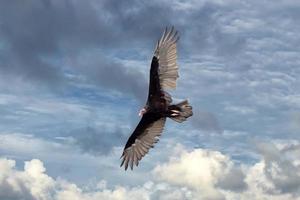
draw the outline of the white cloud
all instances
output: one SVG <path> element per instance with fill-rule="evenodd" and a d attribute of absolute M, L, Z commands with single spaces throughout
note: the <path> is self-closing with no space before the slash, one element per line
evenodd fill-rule
<path fill-rule="evenodd" d="M 274 145 L 270 144 L 260 144 L 259 150 L 262 155 L 262 159 L 258 162 L 251 165 L 236 166 L 232 160 L 228 156 L 216 151 L 201 149 L 196 149 L 189 151 L 183 149 L 173 156 L 168 163 L 157 166 L 154 171 L 155 177 L 159 177 L 158 180 L 167 182 L 172 185 L 187 187 L 203 199 L 255 199 L 259 200 L 264 199 L 282 199 L 286 200 L 293 199 L 300 199 L 300 195 L 297 188 L 300 187 L 299 178 L 300 171 L 298 162 L 292 162 L 286 157 L 285 153 Z M 289 155 L 296 152 L 289 151 Z"/>
<path fill-rule="evenodd" d="M 1 170 L 0 183 L 0 195 L 1 199 L 24 199 L 28 200 L 35 199 L 51 199 L 51 191 L 54 190 L 55 182 L 52 178 L 45 174 L 45 169 L 42 162 L 35 159 L 29 162 L 25 162 L 24 171 L 19 171 L 15 170 L 15 161 L 6 159 L 0 159 L 0 168 L 4 168 L 6 170 Z"/>
<path fill-rule="evenodd" d="M 109 186 L 105 180 L 98 181 L 94 184 L 86 186 L 79 186 L 62 178 L 53 178 L 46 174 L 46 169 L 41 161 L 37 159 L 25 162 L 24 170 L 16 170 L 16 161 L 4 158 L 0 159 L 0 199 L 16 200 L 20 199 L 33 200 L 94 200 L 98 199 L 117 200 L 143 200 L 158 199 L 165 200 L 183 199 L 192 200 L 201 199 L 206 200 L 229 199 L 239 199 L 243 200 L 252 199 L 256 200 L 267 199 L 289 200 L 290 199 L 300 200 L 300 195 L 297 189 L 300 186 L 298 177 L 300 176 L 299 161 L 293 162 L 285 155 L 289 151 L 288 155 L 299 152 L 299 145 L 294 142 L 291 144 L 282 144 L 276 141 L 275 145 L 261 143 L 258 148 L 263 158 L 252 165 L 236 165 L 231 158 L 219 152 L 200 148 L 189 151 L 180 145 L 175 147 L 174 154 L 169 161 L 158 166 L 152 171 L 153 177 L 147 181 L 140 185 L 129 186 L 124 184 L 120 185 Z"/>
<path fill-rule="evenodd" d="M 55 180 L 45 173 L 46 170 L 43 164 L 40 160 L 34 159 L 25 163 L 24 170 L 17 170 L 15 167 L 15 161 L 2 158 L 0 161 L 0 167 L 1 171 L 0 176 L 0 199 L 10 199 L 17 200 L 21 199 L 32 200 L 95 200 L 103 199 L 110 200 L 148 200 L 151 196 L 155 199 L 185 199 L 191 197 L 192 195 L 190 191 L 184 188 L 177 189 L 168 185 L 169 184 L 163 183 L 155 184 L 151 181 L 147 182 L 143 185 L 130 188 L 121 186 L 116 186 L 112 189 L 108 188 L 105 181 L 101 181 L 93 187 L 86 188 L 82 188 L 73 183 L 67 181 L 59 178 Z"/>
<path fill-rule="evenodd" d="M 196 149 L 191 152 L 182 149 L 179 156 L 175 155 L 171 158 L 169 162 L 161 165 L 157 166 L 154 171 L 156 177 L 160 177 L 159 179 L 175 185 L 184 186 L 188 187 L 196 191 L 204 199 L 221 199 L 225 197 L 221 192 L 216 186 L 220 181 L 225 179 L 227 175 L 231 174 L 231 171 L 235 169 L 233 163 L 228 156 L 226 156 L 219 152 L 202 149 Z M 237 185 L 243 185 L 243 175 L 241 172 L 241 177 L 237 177 L 237 179 L 240 183 Z"/>

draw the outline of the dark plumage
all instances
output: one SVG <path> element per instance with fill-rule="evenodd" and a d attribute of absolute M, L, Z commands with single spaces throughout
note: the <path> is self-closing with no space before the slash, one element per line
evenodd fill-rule
<path fill-rule="evenodd" d="M 181 102 L 177 104 L 171 105 L 172 99 L 170 95 L 164 90 L 169 89 L 176 89 L 176 81 L 178 77 L 178 67 L 176 62 L 177 56 L 176 44 L 179 39 L 178 32 L 172 27 L 171 31 L 166 28 L 160 40 L 158 40 L 154 53 L 151 64 L 149 89 L 147 102 L 144 108 L 139 112 L 142 116 L 141 120 L 132 134 L 129 138 L 125 146 L 122 156 L 121 155 L 122 161 L 121 166 L 125 165 L 125 169 L 126 171 L 129 165 L 132 170 L 134 165 L 138 166 L 139 162 L 142 158 L 154 145 L 158 141 L 163 129 L 167 117 L 168 117 L 178 122 L 182 122 L 192 115 L 192 109 L 187 100 Z"/>

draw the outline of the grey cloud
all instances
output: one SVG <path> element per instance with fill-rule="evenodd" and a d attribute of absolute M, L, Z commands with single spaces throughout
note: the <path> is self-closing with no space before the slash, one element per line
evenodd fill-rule
<path fill-rule="evenodd" d="M 55 22 L 54 13 L 52 13 L 40 2 L 35 3 L 32 1 L 26 4 L 26 3 L 20 6 L 17 1 L 2 1 L 0 7 L 1 11 L 1 29 L 0 34 L 5 45 L 1 53 L 2 61 L 0 70 L 5 73 L 12 73 L 18 76 L 30 79 L 33 78 L 37 80 L 54 83 L 60 81 L 62 77 L 58 68 L 45 61 L 45 58 L 57 55 L 57 36 L 54 31 L 59 28 Z"/>
<path fill-rule="evenodd" d="M 297 144 L 292 144 L 285 146 L 282 150 L 283 153 L 288 153 L 294 151 L 300 151 L 300 144 L 299 143 Z"/>
<path fill-rule="evenodd" d="M 24 200 L 36 200 L 36 198 L 32 196 L 31 191 L 27 188 L 26 187 L 25 183 L 20 180 L 18 183 L 18 191 L 10 184 L 9 184 L 7 180 L 3 180 L 0 184 L 1 184 L 0 193 L 0 199 L 11 200 L 21 199 Z"/>
<path fill-rule="evenodd" d="M 66 133 L 62 135 L 67 136 L 73 138 L 72 143 L 73 143 L 79 147 L 83 152 L 90 153 L 96 155 L 104 155 L 110 153 L 113 147 L 118 146 L 122 146 L 126 138 L 124 134 L 122 129 L 118 127 L 113 128 L 101 127 L 95 128 L 97 127 L 93 127 L 87 126 L 89 127 L 73 130 L 69 133 Z"/>
<path fill-rule="evenodd" d="M 214 114 L 209 112 L 203 111 L 198 110 L 194 109 L 194 114 L 192 119 L 192 123 L 195 128 L 202 129 L 202 130 L 211 131 L 222 132 L 222 130 L 219 124 L 218 120 Z"/>
<path fill-rule="evenodd" d="M 245 175 L 240 168 L 232 168 L 224 177 L 219 180 L 218 181 L 217 186 L 222 188 L 226 190 L 230 190 L 232 191 L 239 192 L 243 191 L 247 189 L 247 185 L 245 181 Z"/>
<path fill-rule="evenodd" d="M 151 42 L 150 50 L 154 47 L 154 42 L 161 33 L 163 27 L 170 24 L 172 12 L 167 12 L 168 8 L 167 5 L 135 1 L 123 3 L 118 1 L 86 2 L 66 0 L 67 1 L 32 1 L 25 2 L 22 6 L 16 1 L 2 1 L 0 4 L 0 21 L 1 50 L 0 55 L 1 59 L 0 66 L 0 71 L 6 74 L 22 78 L 24 82 L 29 81 L 37 81 L 48 86 L 52 87 L 65 85 L 67 80 L 64 74 L 65 64 L 61 60 L 70 55 L 72 59 L 80 56 L 83 52 L 87 52 L 94 48 L 103 49 L 107 55 L 112 49 L 117 50 L 121 49 L 130 51 L 139 44 L 138 46 L 145 46 Z M 142 85 L 137 79 L 141 76 L 135 72 L 125 72 L 124 66 L 114 63 L 113 59 L 109 58 L 110 66 L 101 62 L 92 71 L 84 73 L 88 78 L 97 79 L 100 86 L 116 88 L 120 86 L 120 92 L 126 84 L 131 88 L 138 87 L 138 90 L 144 89 L 144 82 Z M 123 78 L 118 82 L 112 82 L 116 78 Z M 73 72 L 82 74 L 81 70 Z M 153 10 L 155 10 L 155 18 L 153 15 Z M 133 92 L 135 96 L 141 95 Z M 136 9 L 132 12 L 132 6 Z M 127 81 L 134 81 L 128 84 Z M 99 76 L 95 78 L 95 74 Z"/>
<path fill-rule="evenodd" d="M 106 57 L 99 55 L 95 53 L 90 54 L 92 55 L 82 56 L 73 59 L 77 61 L 72 63 L 73 67 L 88 79 L 87 81 L 106 88 L 115 90 L 124 94 L 128 94 L 132 95 L 141 102 L 145 101 L 148 90 L 148 84 L 146 80 L 144 75 L 137 70 L 126 68 L 122 63 L 110 60 Z"/>
<path fill-rule="evenodd" d="M 257 145 L 258 151 L 263 155 L 265 165 L 264 172 L 266 176 L 274 185 L 276 189 L 282 193 L 289 193 L 298 194 L 300 187 L 300 177 L 298 173 L 299 169 L 286 155 L 286 154 L 281 151 L 274 145 L 270 143 L 258 143 Z M 267 191 L 271 193 L 276 193 L 276 191 Z"/>
<path fill-rule="evenodd" d="M 214 54 L 215 50 L 225 53 L 233 52 L 236 48 L 237 43 L 232 40 L 237 40 L 231 35 L 227 35 L 222 33 L 220 29 L 219 21 L 221 17 L 219 13 L 224 13 L 228 12 L 221 6 L 207 1 L 204 5 L 186 15 L 186 18 L 189 23 L 181 24 L 181 28 L 185 37 L 186 49 L 182 50 L 188 54 L 198 55 L 208 54 L 206 53 L 210 51 L 210 54 Z"/>
<path fill-rule="evenodd" d="M 238 38 L 234 35 L 223 32 L 220 21 L 222 17 L 219 13 L 227 13 L 231 11 L 230 6 L 218 4 L 211 2 L 206 2 L 192 10 L 177 10 L 166 1 L 141 1 L 132 0 L 125 2 L 116 1 L 86 2 L 66 0 L 67 1 L 27 1 L 22 7 L 15 1 L 1 2 L 1 30 L 0 34 L 7 45 L 2 54 L 1 72 L 11 73 L 29 80 L 36 80 L 45 82 L 52 87 L 64 83 L 66 78 L 64 74 L 65 64 L 60 60 L 68 56 L 72 59 L 82 56 L 82 52 L 88 52 L 95 48 L 105 52 L 108 62 L 99 62 L 97 67 L 90 68 L 91 72 L 85 72 L 86 65 L 81 70 L 75 69 L 74 73 L 86 75 L 87 79 L 93 79 L 95 84 L 127 92 L 129 88 L 137 87 L 138 92 L 133 91 L 133 95 L 141 99 L 144 97 L 141 93 L 146 84 L 139 80 L 139 74 L 135 72 L 126 72 L 123 66 L 113 61 L 114 54 L 109 57 L 111 51 L 131 51 L 137 47 L 144 47 L 145 52 L 151 54 L 154 42 L 160 35 L 163 27 L 173 24 L 179 29 L 182 39 L 179 45 L 185 46 L 182 50 L 181 55 L 205 53 L 210 50 L 219 49 L 218 51 L 232 55 L 235 52 L 240 52 L 246 38 Z M 120 71 L 119 77 L 123 77 L 122 82 L 111 82 L 115 77 L 116 71 Z M 178 20 L 178 14 L 182 20 Z"/>
<path fill-rule="evenodd" d="M 189 54 L 196 55 L 208 53 L 219 58 L 226 57 L 223 61 L 229 69 L 233 67 L 246 70 L 256 65 L 259 60 L 253 61 L 253 56 L 245 53 L 253 50 L 251 41 L 264 42 L 266 34 L 270 34 L 269 37 L 277 37 L 276 33 L 271 31 L 271 27 L 261 26 L 261 24 L 270 23 L 278 30 L 285 28 L 273 23 L 273 18 L 265 16 L 264 12 L 258 8 L 255 16 L 241 3 L 233 5 L 225 3 L 221 4 L 205 1 L 202 5 L 189 10 L 177 10 L 166 1 L 139 1 L 133 0 L 124 2 L 116 1 L 86 2 L 66 0 L 67 1 L 28 1 L 21 6 L 15 1 L 1 1 L 1 35 L 7 46 L 2 54 L 2 70 L 23 76 L 41 80 L 47 80 L 53 83 L 64 78 L 60 64 L 49 62 L 49 59 L 57 59 L 71 53 L 78 57 L 81 51 L 87 51 L 91 48 L 101 48 L 109 54 L 110 50 L 128 50 L 137 47 L 145 47 L 145 51 L 151 53 L 154 42 L 159 36 L 164 26 L 173 24 L 180 30 L 182 37 L 180 45 L 184 46 L 181 52 L 181 56 Z M 267 6 L 267 13 L 278 12 L 278 5 Z M 288 10 L 293 10 L 291 6 L 285 6 L 279 14 L 288 13 Z M 289 19 L 294 20 L 298 15 L 288 15 Z M 267 42 L 262 46 L 266 48 L 274 43 Z M 281 34 L 274 42 L 284 39 Z M 296 25 L 291 31 L 297 30 Z M 236 31 L 227 31 L 231 28 Z"/>
<path fill-rule="evenodd" d="M 292 113 L 290 117 L 291 119 L 290 123 L 290 127 L 291 131 L 295 131 L 293 132 L 298 133 L 300 132 L 300 112 L 296 112 Z"/>

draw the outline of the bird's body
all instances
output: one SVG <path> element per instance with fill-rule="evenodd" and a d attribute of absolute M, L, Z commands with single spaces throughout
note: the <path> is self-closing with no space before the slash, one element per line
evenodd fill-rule
<path fill-rule="evenodd" d="M 132 170 L 134 164 L 137 166 L 142 157 L 149 151 L 159 139 L 158 138 L 161 134 L 167 118 L 170 118 L 178 122 L 182 122 L 192 115 L 192 109 L 187 100 L 180 102 L 181 103 L 171 105 L 172 100 L 171 95 L 164 90 L 169 89 L 176 89 L 176 81 L 178 77 L 178 67 L 176 61 L 177 55 L 176 44 L 179 38 L 173 27 L 170 31 L 166 29 L 156 46 L 153 58 L 151 63 L 148 99 L 146 105 L 138 114 L 143 117 L 132 134 L 129 138 L 125 146 L 122 156 L 123 159 L 121 165 L 125 164 L 125 170 L 130 166 Z"/>

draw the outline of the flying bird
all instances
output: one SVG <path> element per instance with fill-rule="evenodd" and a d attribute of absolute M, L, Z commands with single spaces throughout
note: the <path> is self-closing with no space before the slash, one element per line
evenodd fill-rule
<path fill-rule="evenodd" d="M 175 31 L 173 26 L 169 31 L 167 27 L 161 37 L 157 42 L 151 64 L 150 73 L 150 77 L 148 97 L 146 104 L 140 111 L 138 115 L 142 117 L 139 123 L 128 140 L 126 144 L 121 157 L 122 161 L 120 167 L 125 166 L 126 171 L 129 165 L 132 171 L 134 165 L 138 166 L 139 162 L 148 152 L 150 148 L 153 148 L 155 143 L 159 141 L 159 136 L 161 135 L 167 118 L 171 118 L 171 119 L 181 123 L 189 117 L 193 115 L 192 109 L 187 99 L 177 104 L 172 104 L 172 98 L 170 94 L 165 91 L 168 89 L 176 89 L 176 81 L 179 77 L 178 72 L 178 66 L 176 61 L 177 57 L 177 52 L 176 45 L 179 39 L 178 31 Z"/>

